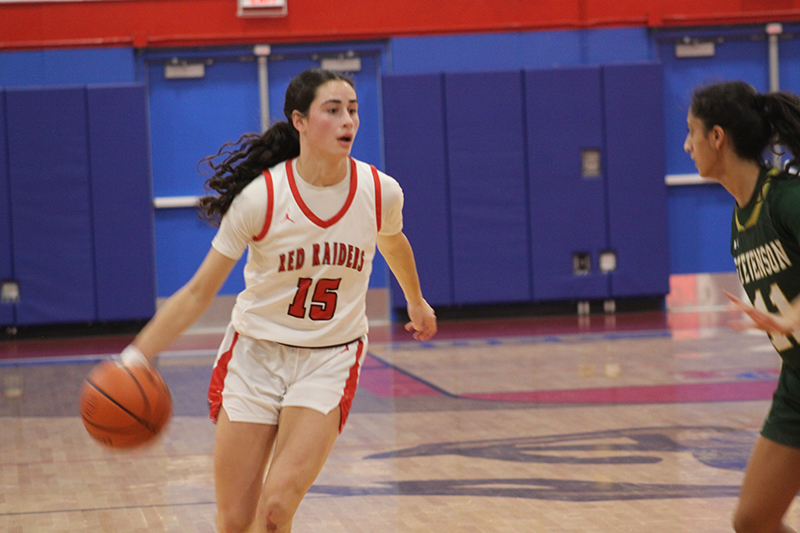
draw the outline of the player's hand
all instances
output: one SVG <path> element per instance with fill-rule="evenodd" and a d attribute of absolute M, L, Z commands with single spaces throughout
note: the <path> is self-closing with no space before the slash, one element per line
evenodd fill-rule
<path fill-rule="evenodd" d="M 744 313 L 748 317 L 731 321 L 727 324 L 734 330 L 741 331 L 752 328 L 758 329 L 770 333 L 774 333 L 789 334 L 797 327 L 792 320 L 781 314 L 770 313 L 759 310 L 730 293 L 725 290 L 725 295 L 732 301 L 736 309 Z"/>
<path fill-rule="evenodd" d="M 410 332 L 413 331 L 413 338 L 422 341 L 426 341 L 433 337 L 437 331 L 437 325 L 435 313 L 432 307 L 423 299 L 419 304 L 408 304 L 407 311 L 411 321 L 405 325 L 405 329 Z"/>
<path fill-rule="evenodd" d="M 151 366 L 148 360 L 139 349 L 132 345 L 129 345 L 120 353 L 119 358 L 122 365 L 129 367 L 139 366 L 143 367 L 150 368 Z"/>

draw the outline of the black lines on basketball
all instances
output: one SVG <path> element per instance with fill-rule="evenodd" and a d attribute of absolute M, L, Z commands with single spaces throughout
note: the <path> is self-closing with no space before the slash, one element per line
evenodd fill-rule
<path fill-rule="evenodd" d="M 129 367 L 109 361 L 105 361 L 94 367 L 85 380 L 80 399 L 80 411 L 85 428 L 94 439 L 107 446 L 117 448 L 128 448 L 141 445 L 153 440 L 155 436 L 159 435 L 171 416 L 171 396 L 168 388 L 156 370 L 150 367 L 136 366 Z"/>

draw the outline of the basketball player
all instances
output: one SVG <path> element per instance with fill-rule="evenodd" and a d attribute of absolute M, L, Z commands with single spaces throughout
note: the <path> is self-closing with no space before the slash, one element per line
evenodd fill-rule
<path fill-rule="evenodd" d="M 250 134 L 223 146 L 217 155 L 206 159 L 215 173 L 206 184 L 219 194 L 202 199 L 201 207 L 208 218 L 222 221 L 209 253 L 191 280 L 168 300 L 122 355 L 126 364 L 147 363 L 179 336 L 207 308 L 245 249 L 249 249 L 245 273 L 246 287 L 238 298 L 214 367 L 209 393 L 211 416 L 217 423 L 214 462 L 218 530 L 222 532 L 290 532 L 294 513 L 320 471 L 346 421 L 367 346 L 366 294 L 376 245 L 399 282 L 407 299 L 410 322 L 405 326 L 417 340 L 429 340 L 437 331 L 435 312 L 422 297 L 411 246 L 402 232 L 402 192 L 396 181 L 367 164 L 349 157 L 359 127 L 358 102 L 351 80 L 331 71 L 309 70 L 294 78 L 287 89 L 284 110 L 287 121 L 275 124 L 262 135 Z"/>
<path fill-rule="evenodd" d="M 800 183 L 796 174 L 769 167 L 764 161 L 765 150 L 775 144 L 787 146 L 794 158 L 800 153 L 800 98 L 790 92 L 761 94 L 743 82 L 727 82 L 700 88 L 694 94 L 687 120 L 689 131 L 683 148 L 691 155 L 701 176 L 718 181 L 735 199 L 732 227 L 731 249 L 740 279 L 753 306 L 728 295 L 753 320 L 740 320 L 731 324 L 737 329 L 751 325 L 767 331 L 775 348 L 782 358 L 782 369 L 772 405 L 748 463 L 733 524 L 736 532 L 788 533 L 794 531 L 783 523 L 785 513 L 800 488 L 800 340 Z M 786 168 L 795 166 L 793 159 Z"/>

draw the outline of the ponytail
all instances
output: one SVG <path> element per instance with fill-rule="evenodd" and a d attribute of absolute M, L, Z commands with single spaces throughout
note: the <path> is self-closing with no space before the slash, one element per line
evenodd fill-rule
<path fill-rule="evenodd" d="M 773 144 L 778 144 L 787 147 L 793 157 L 787 164 L 787 168 L 795 166 L 800 153 L 800 99 L 797 95 L 787 92 L 773 92 L 759 95 L 757 103 L 771 127 L 773 136 L 772 140 Z"/>
<path fill-rule="evenodd" d="M 264 171 L 284 161 L 297 157 L 300 152 L 298 133 L 288 122 L 282 121 L 273 125 L 262 135 L 251 133 L 244 134 L 238 141 L 227 143 L 221 147 L 217 154 L 202 159 L 199 164 L 206 163 L 213 171 L 213 176 L 206 181 L 206 190 L 215 191 L 217 195 L 204 196 L 200 201 L 201 217 L 217 226 L 237 195 Z M 213 162 L 224 155 L 224 160 L 218 163 Z M 237 149 L 227 149 L 237 145 Z"/>

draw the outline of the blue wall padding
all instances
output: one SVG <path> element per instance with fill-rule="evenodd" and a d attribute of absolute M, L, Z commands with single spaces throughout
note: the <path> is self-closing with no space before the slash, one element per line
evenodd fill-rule
<path fill-rule="evenodd" d="M 605 103 L 607 188 L 610 244 L 617 257 L 617 268 L 611 273 L 612 297 L 651 295 L 663 295 L 669 293 L 669 252 L 667 198 L 667 189 L 664 179 L 664 134 L 662 72 L 660 64 L 606 66 L 603 70 Z"/>
<path fill-rule="evenodd" d="M 384 109 L 385 155 L 387 173 L 397 179 L 404 191 L 404 231 L 414 249 L 420 281 L 426 300 L 432 305 L 453 305 L 453 296 L 447 180 L 447 172 L 443 90 L 443 75 L 385 76 L 382 81 Z M 405 306 L 405 299 L 397 281 L 391 277 L 392 307 Z"/>
<path fill-rule="evenodd" d="M 607 297 L 609 290 L 607 277 L 600 272 L 598 266 L 599 253 L 607 247 L 606 207 L 604 186 L 605 176 L 582 178 L 581 152 L 588 149 L 603 150 L 604 138 L 602 115 L 601 71 L 599 67 L 578 67 L 566 69 L 534 70 L 525 72 L 526 107 L 530 182 L 531 240 L 534 298 L 540 300 Z M 576 253 L 591 254 L 591 271 L 587 274 L 574 274 L 573 257 Z"/>
<path fill-rule="evenodd" d="M 8 175 L 7 154 L 6 119 L 5 91 L 0 91 L 0 282 L 13 279 L 11 227 L 10 200 L 10 187 Z M 15 303 L 0 303 L 0 326 L 12 326 L 15 322 Z"/>
<path fill-rule="evenodd" d="M 529 254 L 527 188 L 524 121 L 521 71 L 460 74 L 445 74 L 445 96 L 452 234 L 454 298 L 456 304 L 517 302 L 531 300 Z"/>
<path fill-rule="evenodd" d="M 7 116 L 15 274 L 20 283 L 21 300 L 17 307 L 17 321 L 19 325 L 88 321 L 95 319 L 94 265 L 88 153 L 86 91 L 83 87 L 61 89 L 7 90 Z"/>
<path fill-rule="evenodd" d="M 97 301 L 98 319 L 102 321 L 143 319 L 154 315 L 156 301 L 153 208 L 151 190 L 146 94 L 143 85 L 88 88 L 89 143 L 94 222 Z"/>

